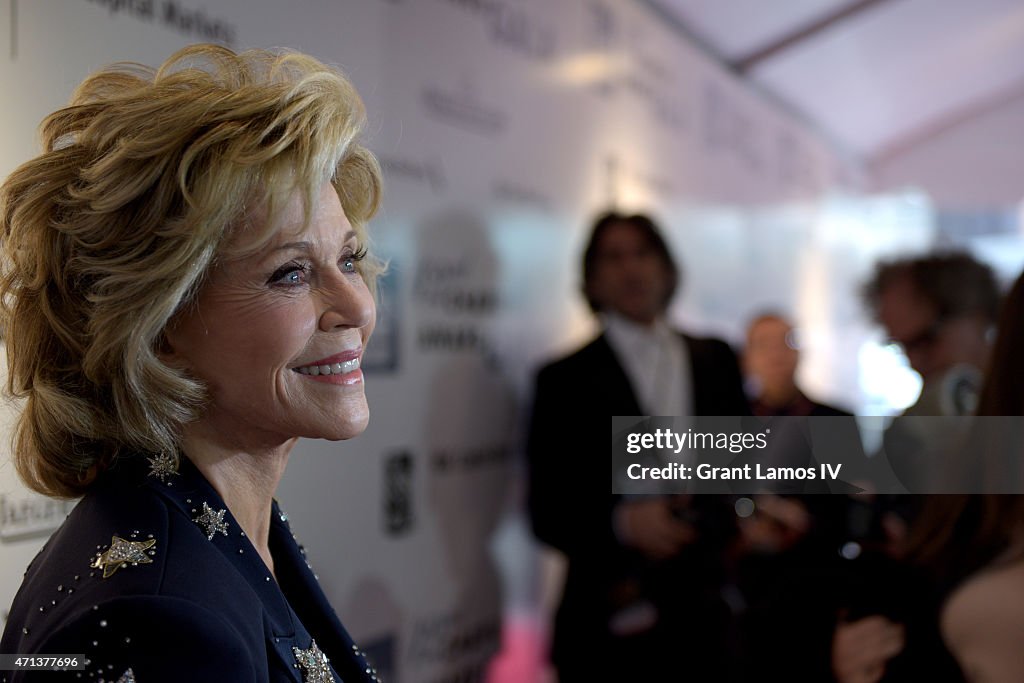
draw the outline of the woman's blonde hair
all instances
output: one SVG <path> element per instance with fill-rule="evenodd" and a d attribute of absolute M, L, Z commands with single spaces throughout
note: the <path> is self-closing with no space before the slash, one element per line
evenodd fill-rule
<path fill-rule="evenodd" d="M 3 261 L 0 276 L 0 308 L 8 358 L 7 393 L 26 400 L 12 436 L 14 459 L 21 478 L 37 492 L 63 497 L 79 496 L 120 456 L 138 452 L 175 454 L 182 425 L 196 417 L 206 399 L 203 384 L 164 364 L 159 357 L 168 323 L 191 302 L 234 229 L 259 229 L 257 245 L 270 239 L 277 214 L 295 190 L 302 193 L 307 216 L 324 181 L 331 180 L 362 244 L 366 244 L 365 224 L 378 208 L 381 174 L 375 158 L 356 141 L 365 122 L 364 106 L 352 85 L 337 71 L 306 55 L 263 51 L 235 52 L 216 45 L 197 45 L 180 50 L 157 70 L 134 64 L 116 64 L 89 77 L 78 87 L 69 106 L 47 117 L 41 125 L 44 153 L 15 170 L 0 188 L 0 235 Z M 359 266 L 372 290 L 380 262 L 366 258 Z M 247 218 L 257 213 L 268 218 L 255 227 Z"/>

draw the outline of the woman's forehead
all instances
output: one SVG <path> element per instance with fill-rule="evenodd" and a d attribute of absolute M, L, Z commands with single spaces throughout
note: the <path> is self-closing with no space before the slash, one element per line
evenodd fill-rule
<path fill-rule="evenodd" d="M 300 189 L 292 190 L 285 201 L 275 207 L 266 201 L 250 212 L 232 232 L 225 246 L 226 254 L 249 254 L 275 250 L 289 243 L 329 244 L 344 242 L 358 235 L 344 211 L 336 190 L 330 183 L 324 183 L 313 197 L 307 200 L 308 195 Z M 307 211 L 307 202 L 311 203 Z"/>

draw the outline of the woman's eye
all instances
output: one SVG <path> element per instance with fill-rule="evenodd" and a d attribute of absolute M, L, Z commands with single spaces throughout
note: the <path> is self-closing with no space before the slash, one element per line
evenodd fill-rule
<path fill-rule="evenodd" d="M 341 265 L 341 270 L 346 273 L 358 273 L 358 262 L 364 259 L 367 253 L 366 247 L 364 247 L 357 250 L 355 253 L 345 256 L 340 263 Z"/>
<path fill-rule="evenodd" d="M 271 277 L 269 281 L 270 284 L 289 286 L 295 286 L 303 284 L 307 282 L 308 266 L 297 264 L 289 264 L 277 270 Z"/>

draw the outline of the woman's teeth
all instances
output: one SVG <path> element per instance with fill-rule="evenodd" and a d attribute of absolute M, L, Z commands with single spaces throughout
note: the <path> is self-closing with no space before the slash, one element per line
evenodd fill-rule
<path fill-rule="evenodd" d="M 341 375 L 348 374 L 360 368 L 360 361 L 359 358 L 339 363 L 320 365 L 312 365 L 295 368 L 298 373 L 308 375 Z"/>

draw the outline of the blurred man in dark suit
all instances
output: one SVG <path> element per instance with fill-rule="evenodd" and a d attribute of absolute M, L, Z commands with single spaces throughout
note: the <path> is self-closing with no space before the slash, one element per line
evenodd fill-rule
<path fill-rule="evenodd" d="M 729 663 L 730 605 L 723 597 L 725 548 L 731 542 L 735 527 L 733 510 L 718 497 L 661 496 L 629 498 L 609 495 L 609 426 L 613 415 L 749 415 L 736 358 L 726 342 L 693 337 L 670 328 L 664 316 L 681 276 L 657 225 L 647 216 L 610 213 L 597 219 L 583 256 L 583 293 L 602 324 L 602 334 L 580 350 L 543 368 L 538 374 L 528 444 L 530 467 L 529 505 L 534 531 L 543 542 L 563 552 L 568 560 L 567 578 L 555 623 L 552 656 L 562 683 L 599 680 L 660 680 L 687 675 L 689 680 L 726 680 Z"/>

